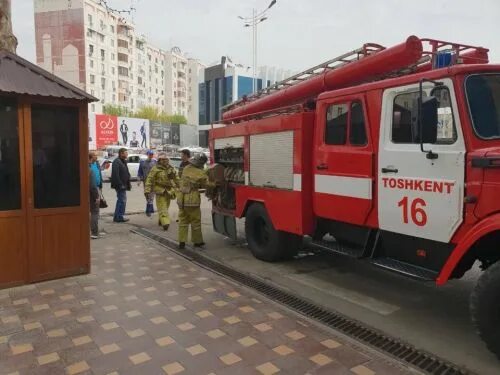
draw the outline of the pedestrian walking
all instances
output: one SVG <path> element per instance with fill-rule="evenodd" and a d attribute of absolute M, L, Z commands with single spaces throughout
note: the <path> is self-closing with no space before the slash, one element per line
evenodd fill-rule
<path fill-rule="evenodd" d="M 144 191 L 146 194 L 146 181 L 148 176 L 150 172 L 157 163 L 156 159 L 154 159 L 154 150 L 147 150 L 147 160 L 141 160 L 139 165 L 138 172 L 138 187 L 142 182 L 144 186 Z M 150 217 L 154 212 L 154 208 L 153 204 L 154 198 L 154 192 L 150 192 L 146 199 L 146 209 L 145 211 L 147 216 Z"/>
<path fill-rule="evenodd" d="M 95 154 L 89 152 L 89 196 L 90 218 L 90 225 L 91 239 L 99 239 L 99 229 L 98 225 L 99 213 L 100 195 L 96 175 L 92 166 L 95 165 L 95 159 L 94 161 Z"/>
<path fill-rule="evenodd" d="M 151 170 L 148 175 L 145 184 L 145 196 L 147 200 L 150 199 L 150 196 L 153 192 L 156 196 L 156 198 L 159 220 L 159 225 L 163 227 L 164 230 L 168 230 L 170 224 L 169 209 L 171 200 L 176 198 L 175 190 L 179 188 L 179 180 L 174 167 L 169 164 L 169 160 L 165 153 L 160 153 L 158 156 L 158 162 Z"/>
<path fill-rule="evenodd" d="M 126 148 L 121 148 L 119 151 L 118 157 L 113 161 L 112 166 L 111 187 L 117 192 L 117 199 L 113 221 L 119 223 L 127 222 L 130 220 L 125 218 L 124 217 L 126 209 L 127 195 L 127 191 L 131 191 L 130 173 L 127 164 L 128 153 Z"/>
<path fill-rule="evenodd" d="M 182 176 L 182 173 L 185 167 L 190 164 L 191 153 L 190 150 L 186 149 L 182 149 L 184 150 L 181 150 L 181 162 L 179 168 L 179 178 L 183 177 Z"/>
<path fill-rule="evenodd" d="M 183 169 L 177 200 L 179 207 L 179 248 L 184 249 L 188 239 L 189 229 L 191 225 L 191 239 L 195 247 L 203 247 L 204 245 L 201 227 L 201 196 L 199 190 L 209 186 L 208 177 L 204 171 L 204 167 L 207 161 L 207 157 L 203 154 L 199 154 L 190 160 L 190 163 Z"/>

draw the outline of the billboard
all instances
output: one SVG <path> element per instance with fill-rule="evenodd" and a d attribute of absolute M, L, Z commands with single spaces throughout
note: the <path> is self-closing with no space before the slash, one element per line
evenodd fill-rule
<path fill-rule="evenodd" d="M 109 145 L 116 145 L 118 141 L 117 117 L 115 116 L 97 114 L 95 117 L 95 138 L 96 148 L 100 148 Z M 92 134 L 92 132 L 89 133 Z"/>
<path fill-rule="evenodd" d="M 180 145 L 181 144 L 180 142 L 181 138 L 180 137 L 180 125 L 178 124 L 171 124 L 171 132 L 170 136 L 171 140 L 170 144 L 176 145 Z"/>
<path fill-rule="evenodd" d="M 121 145 L 129 147 L 150 148 L 150 137 L 149 133 L 150 129 L 149 120 L 133 118 L 112 116 L 113 115 L 95 114 L 91 113 L 89 117 L 89 147 L 92 149 L 99 149 L 109 145 Z"/>
<path fill-rule="evenodd" d="M 163 140 L 163 128 L 165 125 L 159 122 L 155 121 L 151 121 L 150 126 L 150 139 L 151 147 L 157 147 L 163 144 L 162 142 Z"/>
<path fill-rule="evenodd" d="M 123 117 L 118 117 L 118 131 L 119 129 L 118 140 L 121 145 L 131 147 L 150 148 L 149 127 L 149 120 L 143 119 Z"/>

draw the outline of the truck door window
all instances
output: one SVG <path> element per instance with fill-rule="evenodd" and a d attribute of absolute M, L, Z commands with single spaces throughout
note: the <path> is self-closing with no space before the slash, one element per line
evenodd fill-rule
<path fill-rule="evenodd" d="M 346 143 L 347 135 L 348 111 L 349 107 L 348 104 L 335 104 L 329 106 L 327 110 L 326 119 L 325 144 L 330 145 L 343 145 Z"/>
<path fill-rule="evenodd" d="M 396 96 L 393 103 L 392 142 L 397 143 L 418 143 L 417 134 L 417 125 L 416 121 L 417 107 L 414 108 L 414 103 L 419 96 L 419 92 L 403 93 Z"/>
<path fill-rule="evenodd" d="M 456 141 L 457 137 L 457 133 L 455 128 L 452 108 L 449 89 L 446 87 L 437 87 L 432 90 L 431 95 L 438 99 L 438 126 L 437 143 L 442 144 L 452 144 Z"/>
<path fill-rule="evenodd" d="M 396 95 L 393 105 L 392 140 L 393 143 L 420 143 L 418 135 L 418 124 L 417 120 L 418 110 L 417 101 L 419 97 L 418 91 Z M 457 138 L 457 134 L 454 122 L 449 90 L 447 87 L 437 87 L 432 90 L 431 96 L 435 96 L 438 100 L 438 131 L 437 144 L 451 144 L 455 142 Z M 424 91 L 424 97 L 428 95 Z"/>
<path fill-rule="evenodd" d="M 363 109 L 361 102 L 351 102 L 351 115 L 350 117 L 351 121 L 349 135 L 349 140 L 351 145 L 358 146 L 363 146 L 367 144 L 367 140 L 365 124 Z"/>

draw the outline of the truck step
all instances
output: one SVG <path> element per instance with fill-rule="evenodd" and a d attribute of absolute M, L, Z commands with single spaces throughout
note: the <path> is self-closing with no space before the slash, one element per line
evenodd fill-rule
<path fill-rule="evenodd" d="M 384 257 L 382 258 L 376 258 L 370 261 L 373 264 L 379 267 L 402 274 L 418 279 L 428 281 L 435 281 L 438 275 L 438 272 L 410 264 L 391 258 Z"/>
<path fill-rule="evenodd" d="M 359 258 L 363 257 L 364 249 L 362 248 L 349 247 L 341 244 L 335 241 L 315 240 L 317 241 L 311 241 L 313 245 L 320 248 L 324 250 L 330 251 L 355 258 Z"/>

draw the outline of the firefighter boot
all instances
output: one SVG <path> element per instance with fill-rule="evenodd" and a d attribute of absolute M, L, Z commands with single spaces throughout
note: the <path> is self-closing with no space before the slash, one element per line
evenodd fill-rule
<path fill-rule="evenodd" d="M 178 236 L 178 240 L 180 244 L 185 246 L 186 241 L 187 243 L 188 237 L 189 223 L 189 219 L 186 213 L 186 208 L 182 209 L 179 209 L 179 213 L 178 217 L 179 219 Z"/>
<path fill-rule="evenodd" d="M 159 219 L 159 225 L 163 227 L 164 230 L 167 230 L 170 223 L 170 219 L 168 210 L 170 205 L 170 199 L 169 199 L 163 195 L 157 195 L 156 199 L 157 201 L 157 208 Z"/>

